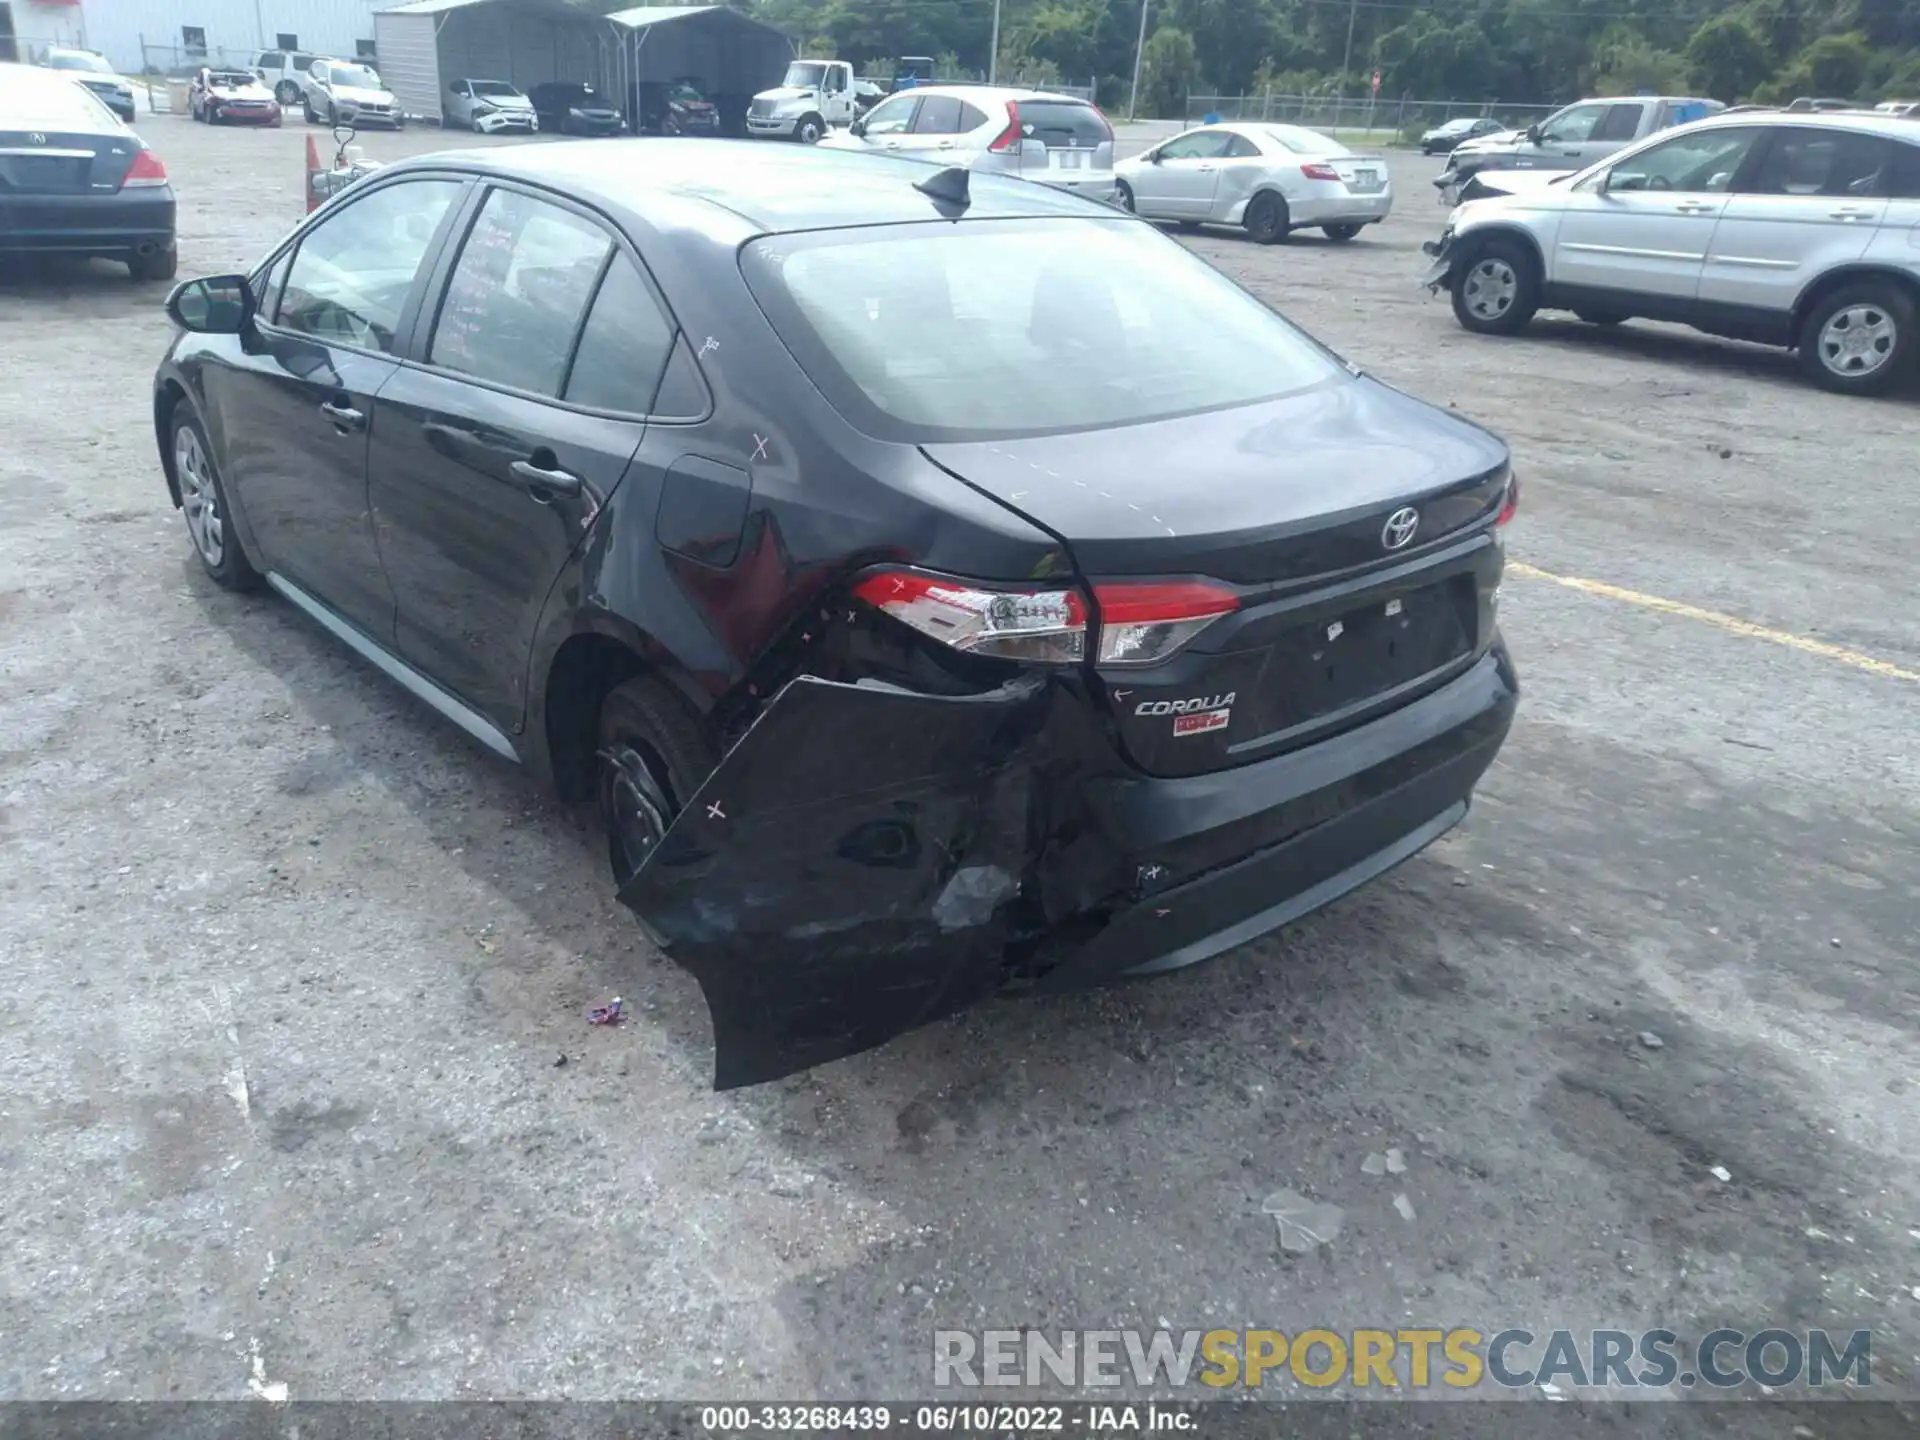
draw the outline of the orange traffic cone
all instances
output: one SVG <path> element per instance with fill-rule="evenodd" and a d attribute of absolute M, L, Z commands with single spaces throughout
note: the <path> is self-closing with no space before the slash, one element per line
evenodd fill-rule
<path fill-rule="evenodd" d="M 305 186 L 307 198 L 306 211 L 310 213 L 317 209 L 321 201 L 317 180 L 321 167 L 317 146 L 313 134 L 309 132 L 306 143 L 306 182 Z"/>

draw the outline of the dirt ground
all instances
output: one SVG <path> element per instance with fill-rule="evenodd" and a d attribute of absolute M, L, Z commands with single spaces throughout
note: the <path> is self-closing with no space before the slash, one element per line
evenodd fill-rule
<path fill-rule="evenodd" d="M 1525 483 L 1502 610 L 1524 685 L 1523 715 L 1465 827 L 1379 884 L 1212 965 L 1091 997 L 1000 1003 L 787 1083 L 717 1097 L 698 987 L 646 947 L 612 897 L 597 842 L 528 784 L 272 599 L 231 597 L 203 581 L 161 479 L 148 412 L 165 294 L 104 263 L 0 276 L 0 1335 L 0 1397 L 242 1398 L 280 1384 L 295 1398 L 916 1396 L 929 1392 L 935 1327 L 1333 1326 L 1873 1328 L 1874 1389 L 1912 1394 L 1920 1327 L 1920 643 L 1913 522 L 1920 406 L 1829 397 L 1802 384 L 1789 357 L 1638 323 L 1608 334 L 1550 317 L 1516 340 L 1472 338 L 1414 283 L 1443 213 L 1424 182 L 1437 162 L 1400 158 L 1397 214 L 1347 247 L 1305 236 L 1273 249 L 1210 234 L 1189 243 L 1365 368 L 1505 433 Z M 183 275 L 242 268 L 299 218 L 304 131 L 212 131 L 164 116 L 142 124 L 179 187 Z M 1262 1200 L 1285 1186 L 1344 1209 L 1342 1232 L 1317 1254 L 1285 1252 Z M 362 142 L 384 160 L 456 139 L 412 131 Z M 623 1029 L 589 1029 L 582 1011 L 618 993 L 635 1014 Z M 1404 1174 L 1363 1174 L 1366 1154 L 1401 1148 Z"/>

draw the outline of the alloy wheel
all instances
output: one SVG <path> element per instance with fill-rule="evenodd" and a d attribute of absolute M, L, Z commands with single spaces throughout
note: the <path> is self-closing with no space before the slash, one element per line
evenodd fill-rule
<path fill-rule="evenodd" d="M 1845 306 L 1828 317 L 1821 329 L 1817 342 L 1817 351 L 1822 364 L 1833 374 L 1850 379 L 1860 378 L 1876 373 L 1892 359 L 1897 347 L 1897 327 L 1891 314 L 1880 306 L 1862 303 Z"/>
<path fill-rule="evenodd" d="M 1466 308 L 1477 318 L 1487 321 L 1497 320 L 1513 306 L 1518 290 L 1518 278 L 1512 266 L 1504 258 L 1488 257 L 1479 261 L 1470 268 L 1463 283 L 1463 295 Z"/>
<path fill-rule="evenodd" d="M 602 811 L 607 823 L 610 857 L 617 883 L 623 885 L 638 871 L 666 833 L 673 810 L 648 758 L 632 742 L 623 742 L 600 754 L 600 786 Z"/>
<path fill-rule="evenodd" d="M 208 567 L 217 569 L 224 558 L 224 521 L 219 508 L 219 493 L 196 431 L 189 426 L 181 428 L 175 439 L 175 468 L 181 491 L 183 513 L 197 552 Z"/>

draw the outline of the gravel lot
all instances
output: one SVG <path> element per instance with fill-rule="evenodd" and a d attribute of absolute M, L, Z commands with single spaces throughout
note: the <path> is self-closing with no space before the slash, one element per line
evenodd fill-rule
<path fill-rule="evenodd" d="M 935 1326 L 1332 1325 L 1874 1328 L 1875 1387 L 1911 1391 L 1920 1345 L 1920 641 L 1912 519 L 1920 408 L 1816 393 L 1785 356 L 1637 323 L 1610 334 L 1550 318 L 1511 342 L 1469 337 L 1414 281 L 1443 214 L 1424 182 L 1437 162 L 1398 158 L 1399 213 L 1351 245 L 1193 237 L 1199 251 L 1365 367 L 1507 434 L 1526 484 L 1503 609 L 1525 689 L 1522 718 L 1464 828 L 1377 886 L 1205 968 L 1091 997 L 998 1004 L 776 1087 L 713 1095 L 705 1009 L 693 980 L 649 951 L 613 900 L 595 838 L 530 786 L 272 599 L 235 599 L 203 581 L 164 489 L 149 422 L 149 377 L 168 336 L 157 288 L 104 264 L 0 276 L 0 949 L 0 1397 L 247 1398 L 254 1380 L 301 1398 L 911 1396 L 929 1391 Z M 242 268 L 299 217 L 305 127 L 256 133 L 144 122 L 180 189 L 183 275 Z M 1285 1186 L 1344 1208 L 1343 1232 L 1317 1255 L 1283 1252 L 1262 1199 Z M 381 160 L 450 143 L 414 130 L 362 141 Z M 581 1012 L 617 992 L 638 1023 L 590 1030 Z M 1401 1147 L 1404 1175 L 1364 1175 L 1364 1156 Z"/>

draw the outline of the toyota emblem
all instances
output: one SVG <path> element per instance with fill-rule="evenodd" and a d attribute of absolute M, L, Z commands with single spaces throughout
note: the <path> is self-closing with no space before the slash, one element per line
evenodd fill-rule
<path fill-rule="evenodd" d="M 1416 509 L 1410 506 L 1401 508 L 1388 517 L 1382 532 L 1381 538 L 1384 548 L 1390 551 L 1402 549 L 1412 541 L 1419 526 L 1419 515 Z"/>

